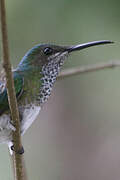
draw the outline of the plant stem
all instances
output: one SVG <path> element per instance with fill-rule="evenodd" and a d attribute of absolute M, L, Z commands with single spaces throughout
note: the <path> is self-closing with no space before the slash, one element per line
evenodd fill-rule
<path fill-rule="evenodd" d="M 13 154 L 13 158 L 14 166 L 13 165 L 14 170 L 14 174 L 15 180 L 25 180 L 24 176 L 25 172 L 24 172 L 25 170 L 23 164 L 23 156 L 17 153 L 16 152 L 21 149 L 22 146 L 20 132 L 20 127 L 19 114 L 18 110 L 16 97 L 14 85 L 13 77 L 11 69 L 11 65 L 9 55 L 8 41 L 7 30 L 6 18 L 5 5 L 5 0 L 0 0 L 0 16 L 1 24 L 2 42 L 3 62 L 3 67 L 5 72 L 6 80 L 7 91 L 9 104 L 10 109 L 11 113 L 11 115 L 14 127 L 16 128 L 16 131 L 13 131 L 12 135 L 14 148 L 15 151 Z"/>
<path fill-rule="evenodd" d="M 61 72 L 58 77 L 58 79 L 62 79 L 68 77 L 81 74 L 83 73 L 92 72 L 96 71 L 110 68 L 114 68 L 120 66 L 120 61 L 113 61 L 106 63 L 102 63 L 85 66 L 77 67 L 66 70 L 61 71 Z"/>

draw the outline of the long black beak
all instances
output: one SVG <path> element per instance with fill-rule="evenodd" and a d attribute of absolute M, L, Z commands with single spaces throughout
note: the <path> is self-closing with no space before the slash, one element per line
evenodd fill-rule
<path fill-rule="evenodd" d="M 90 47 L 98 45 L 108 44 L 115 43 L 112 41 L 106 40 L 103 40 L 99 41 L 95 41 L 86 43 L 73 46 L 69 46 L 67 49 L 67 50 L 69 53 L 75 51 L 84 49 Z"/>

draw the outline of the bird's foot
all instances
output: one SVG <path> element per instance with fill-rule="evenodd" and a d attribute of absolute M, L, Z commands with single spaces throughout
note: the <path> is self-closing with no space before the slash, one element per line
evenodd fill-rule
<path fill-rule="evenodd" d="M 15 152 L 20 155 L 21 155 L 25 152 L 24 151 L 23 145 L 19 150 L 15 151 L 13 144 L 11 147 L 11 150 Z"/>

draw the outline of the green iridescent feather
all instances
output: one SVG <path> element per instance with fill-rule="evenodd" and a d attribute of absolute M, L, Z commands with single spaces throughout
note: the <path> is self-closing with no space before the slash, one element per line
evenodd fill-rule
<path fill-rule="evenodd" d="M 23 77 L 16 72 L 13 73 L 13 74 L 15 89 L 17 99 L 19 96 L 20 98 L 21 93 L 22 95 L 23 83 Z M 4 88 L 0 94 L 0 116 L 5 110 L 9 109 L 8 100 L 7 94 L 7 90 L 5 86 L 4 87 Z M 0 82 L 1 84 L 2 87 L 3 82 Z"/>
<path fill-rule="evenodd" d="M 13 73 L 14 82 L 16 95 L 19 107 L 20 106 L 28 103 L 31 103 L 36 100 L 38 95 L 39 95 L 39 92 L 41 84 L 41 80 L 40 80 L 42 76 L 40 73 L 42 66 L 41 67 L 42 63 L 40 62 L 41 63 L 37 66 L 36 66 L 37 64 L 36 59 L 38 59 L 38 53 L 40 48 L 41 47 L 37 46 L 36 47 L 30 50 L 23 58 L 17 68 Z M 0 83 L 0 115 L 5 111 L 9 109 L 7 93 L 6 85 L 5 80 L 3 77 L 4 80 L 1 80 Z"/>

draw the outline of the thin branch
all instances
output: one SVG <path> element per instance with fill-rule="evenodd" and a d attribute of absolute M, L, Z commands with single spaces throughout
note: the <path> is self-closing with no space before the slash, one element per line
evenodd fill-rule
<path fill-rule="evenodd" d="M 14 127 L 16 128 L 16 132 L 15 130 L 12 135 L 14 144 L 14 151 L 15 149 L 14 155 L 13 154 L 14 170 L 15 180 L 24 180 L 24 175 L 23 162 L 22 155 L 17 154 L 19 153 L 15 153 L 15 152 L 19 152 L 18 151 L 22 146 L 21 142 L 20 129 L 19 113 L 18 111 L 16 97 L 15 92 L 14 83 L 12 75 L 10 60 L 9 55 L 8 41 L 7 32 L 6 18 L 5 5 L 5 0 L 0 0 L 0 12 L 1 24 L 2 42 L 3 60 L 3 67 L 5 72 L 6 78 L 6 82 L 8 97 L 9 105 L 11 113 L 11 115 Z"/>
<path fill-rule="evenodd" d="M 89 65 L 78 67 L 73 68 L 66 70 L 64 70 L 59 74 L 58 79 L 62 79 L 68 77 L 81 74 L 83 73 L 92 72 L 105 69 L 114 68 L 120 66 L 120 61 L 110 61 L 112 62 L 105 63 L 101 63 L 97 64 Z"/>

